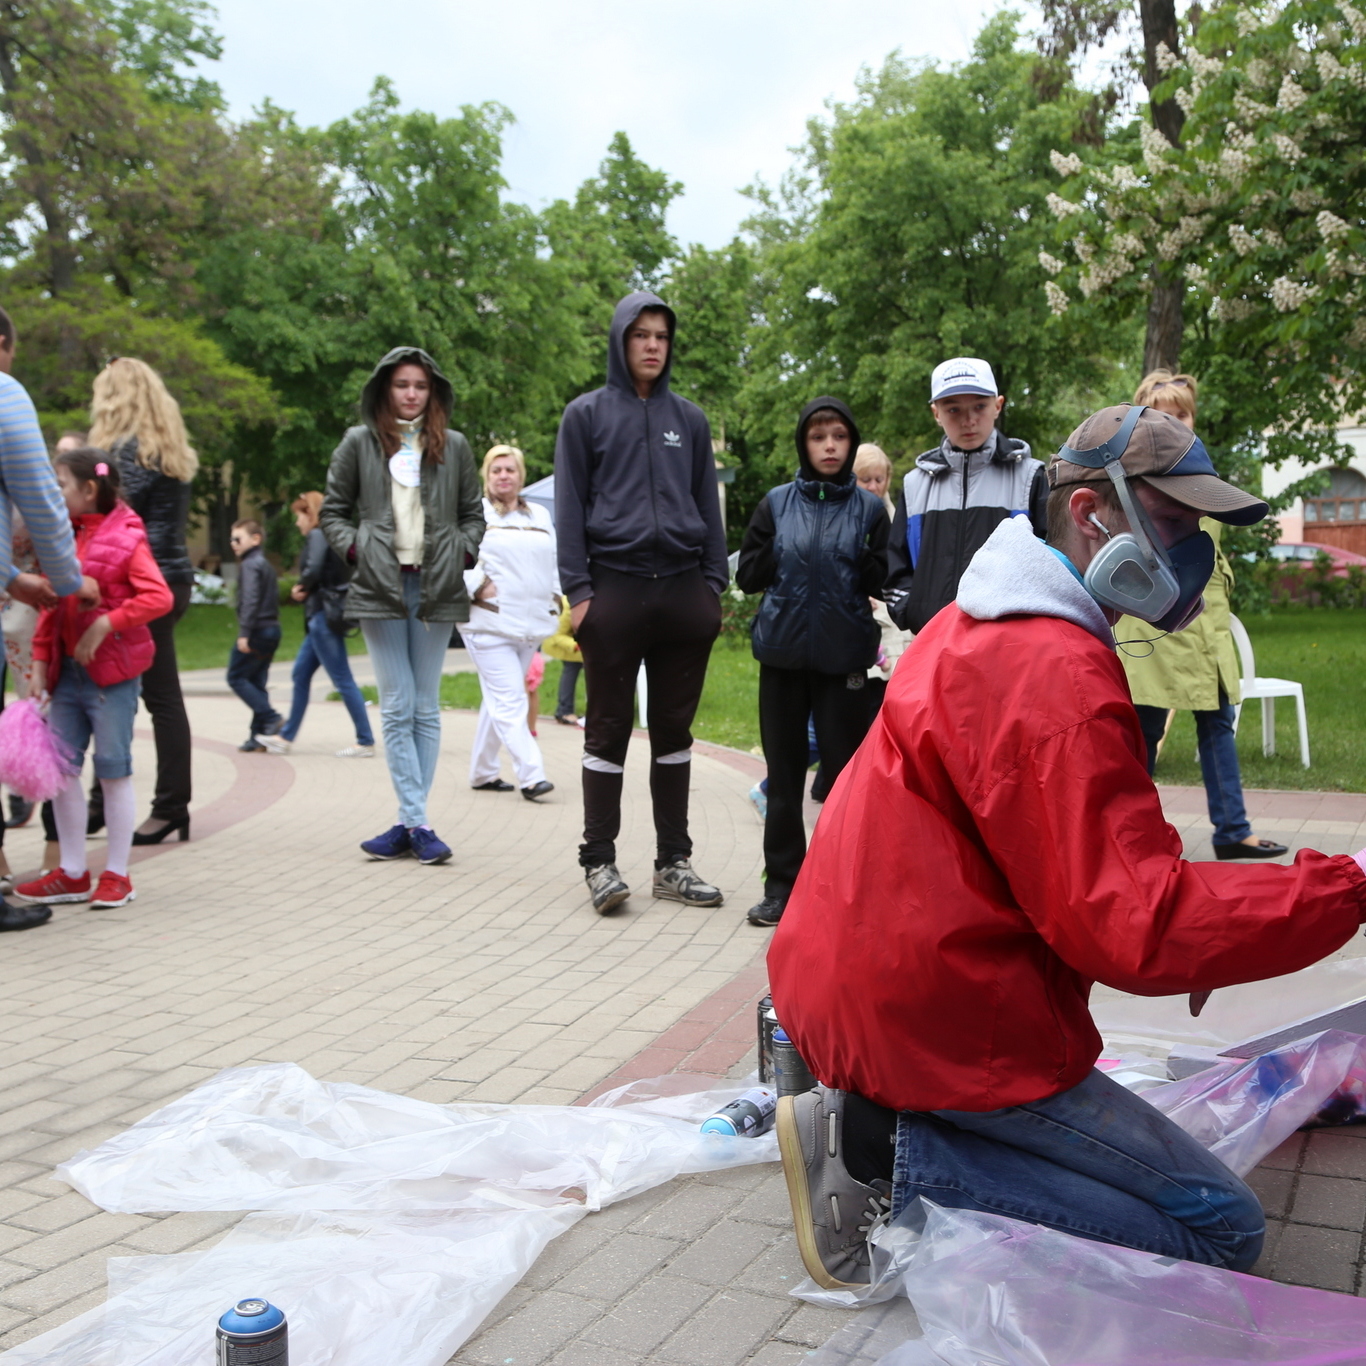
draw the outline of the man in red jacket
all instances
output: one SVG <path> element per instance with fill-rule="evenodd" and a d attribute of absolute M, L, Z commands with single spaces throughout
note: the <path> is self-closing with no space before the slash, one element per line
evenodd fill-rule
<path fill-rule="evenodd" d="M 865 1233 L 875 1217 L 898 1213 L 921 1194 L 943 1206 L 992 1211 L 1086 1237 L 1235 1269 L 1251 1267 L 1263 1243 L 1263 1211 L 1249 1188 L 1170 1120 L 1093 1068 L 1101 1043 L 1086 1005 L 1092 981 L 1148 996 L 1202 991 L 1280 975 L 1314 963 L 1347 942 L 1366 913 L 1366 859 L 1301 851 L 1292 866 L 1187 863 L 1146 770 L 1144 743 L 1110 628 L 1124 611 L 1176 630 L 1197 613 L 1214 558 L 1200 515 L 1243 526 L 1264 517 L 1267 504 L 1219 480 L 1201 442 L 1172 416 L 1121 405 L 1090 416 L 1051 465 L 1047 545 L 1019 517 L 1002 522 L 965 572 L 956 598 L 918 635 L 892 678 L 880 718 L 831 793 L 768 957 L 775 1010 L 823 1086 L 779 1104 L 779 1136 L 802 1256 L 814 1280 L 835 1288 L 869 1279 Z"/>

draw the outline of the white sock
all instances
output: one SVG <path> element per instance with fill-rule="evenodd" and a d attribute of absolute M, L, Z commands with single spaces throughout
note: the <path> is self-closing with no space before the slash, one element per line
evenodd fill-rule
<path fill-rule="evenodd" d="M 100 779 L 103 791 L 107 844 L 106 870 L 126 877 L 136 815 L 136 801 L 132 776 L 114 779 Z"/>
<path fill-rule="evenodd" d="M 87 803 L 79 772 L 69 779 L 67 784 L 53 797 L 53 811 L 59 840 L 61 869 L 69 876 L 78 879 L 87 872 L 86 846 L 88 819 Z"/>

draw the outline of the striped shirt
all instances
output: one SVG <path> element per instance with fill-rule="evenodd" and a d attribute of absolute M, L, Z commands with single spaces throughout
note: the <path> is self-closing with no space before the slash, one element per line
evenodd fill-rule
<path fill-rule="evenodd" d="M 17 507 L 27 524 L 39 565 L 57 593 L 64 596 L 76 593 L 81 585 L 81 569 L 75 553 L 71 518 L 53 471 L 33 404 L 24 387 L 7 374 L 0 373 L 0 588 L 6 588 L 18 572 L 12 562 L 12 508 Z"/>

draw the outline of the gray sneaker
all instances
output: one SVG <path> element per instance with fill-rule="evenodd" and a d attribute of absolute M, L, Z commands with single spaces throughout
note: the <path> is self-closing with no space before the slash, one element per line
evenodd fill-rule
<path fill-rule="evenodd" d="M 622 880 L 615 864 L 602 864 L 585 869 L 585 877 L 594 909 L 600 914 L 606 914 L 628 899 L 630 892 L 628 885 Z"/>
<path fill-rule="evenodd" d="M 868 1186 L 850 1177 L 842 1158 L 843 1092 L 820 1085 L 809 1093 L 779 1098 L 776 1121 L 777 1136 L 794 1219 L 798 1248 L 808 1274 L 822 1287 L 835 1290 L 868 1284 L 870 1277 L 869 1232 L 889 1216 L 892 1186 L 882 1179 Z"/>
<path fill-rule="evenodd" d="M 706 883 L 696 875 L 687 859 L 678 859 L 665 867 L 654 872 L 652 893 L 655 898 L 675 900 L 689 906 L 704 907 L 715 907 L 723 904 L 723 895 L 718 888 Z"/>

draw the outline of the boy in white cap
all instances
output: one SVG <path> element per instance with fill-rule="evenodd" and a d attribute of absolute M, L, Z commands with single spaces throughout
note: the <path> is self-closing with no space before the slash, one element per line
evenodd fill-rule
<path fill-rule="evenodd" d="M 1027 442 L 1007 437 L 995 425 L 1005 404 L 990 364 L 980 358 L 960 357 L 943 361 L 931 374 L 930 408 L 944 435 L 941 445 L 921 455 L 904 479 L 897 501 L 890 543 L 886 602 L 891 619 L 901 628 L 919 632 L 955 596 L 960 579 L 970 560 L 1004 518 L 1027 515 L 1037 536 L 1045 536 L 1048 486 L 1043 464 L 1032 456 Z"/>

